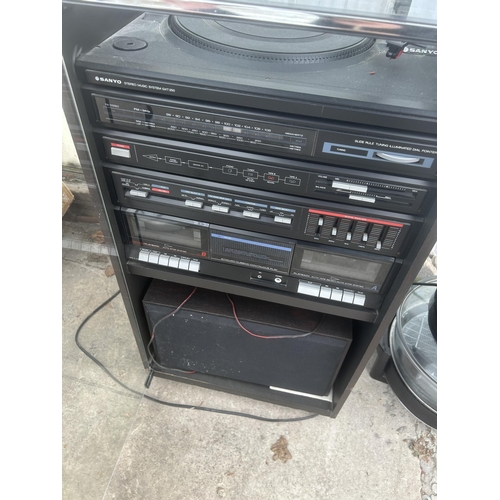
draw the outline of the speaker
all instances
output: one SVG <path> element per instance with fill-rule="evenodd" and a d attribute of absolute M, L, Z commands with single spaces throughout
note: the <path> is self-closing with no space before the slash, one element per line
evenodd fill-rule
<path fill-rule="evenodd" d="M 352 323 L 349 319 L 239 296 L 153 279 L 143 300 L 143 304 L 150 330 L 154 335 L 152 345 L 154 351 L 155 369 L 160 365 L 165 368 L 204 373 L 265 386 L 270 386 L 320 396 L 328 395 L 352 340 Z M 172 314 L 191 294 L 189 299 L 176 313 Z"/>

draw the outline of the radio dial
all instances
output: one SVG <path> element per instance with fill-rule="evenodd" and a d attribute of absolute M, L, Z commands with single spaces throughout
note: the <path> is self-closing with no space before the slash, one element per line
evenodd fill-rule
<path fill-rule="evenodd" d="M 374 154 L 378 157 L 387 161 L 404 164 L 409 164 L 418 163 L 422 158 L 416 157 L 412 157 L 405 155 L 390 154 L 388 153 L 378 151 Z"/>

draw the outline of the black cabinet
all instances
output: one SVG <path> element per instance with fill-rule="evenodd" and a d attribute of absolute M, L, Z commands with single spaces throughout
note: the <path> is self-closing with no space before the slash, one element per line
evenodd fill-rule
<path fill-rule="evenodd" d="M 367 36 L 308 31 L 228 21 L 211 23 L 210 13 L 189 17 L 109 5 L 63 2 L 63 105 L 86 179 L 98 208 L 102 229 L 112 250 L 111 258 L 144 366 L 156 375 L 335 417 L 389 326 L 399 306 L 436 241 L 436 59 L 428 54 L 412 53 L 395 61 L 387 57 L 386 42 Z M 295 334 L 310 339 L 289 350 L 246 341 L 223 340 L 244 327 L 229 327 L 225 334 L 217 335 L 217 319 L 207 320 L 208 336 L 179 336 L 179 325 L 172 325 L 184 354 L 171 357 L 172 344 L 151 338 L 154 324 L 143 301 L 162 285 L 183 290 L 201 289 L 196 314 L 202 311 L 210 318 L 230 317 L 230 308 L 220 313 L 212 297 L 235 297 L 246 309 L 246 320 L 277 336 L 275 319 L 298 314 L 294 324 L 280 325 L 287 337 Z M 315 361 L 325 368 L 318 395 L 303 394 Z M 273 376 L 269 353 L 281 374 L 294 367 L 285 379 Z M 231 353 L 218 359 L 212 341 Z M 274 306 L 277 318 L 262 319 L 263 311 Z M 311 316 L 322 320 L 327 331 L 317 331 Z M 247 363 L 240 376 L 236 363 Z"/>

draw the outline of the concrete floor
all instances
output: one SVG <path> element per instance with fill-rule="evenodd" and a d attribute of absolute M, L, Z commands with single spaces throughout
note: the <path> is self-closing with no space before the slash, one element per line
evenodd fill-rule
<path fill-rule="evenodd" d="M 147 391 L 144 386 L 147 373 L 142 366 L 120 295 L 84 324 L 79 336 L 80 343 L 132 392 L 119 385 L 76 346 L 75 333 L 86 316 L 118 290 L 115 277 L 107 272 L 109 264 L 108 256 L 63 248 L 62 271 L 63 315 L 62 432 L 62 499 L 67 500 L 148 500 L 173 499 L 304 500 L 308 499 L 373 500 L 386 499 L 427 500 L 437 498 L 437 432 L 421 423 L 401 405 L 388 385 L 372 379 L 366 370 L 336 419 L 319 416 L 307 421 L 270 423 L 237 416 L 168 407 L 144 398 L 144 393 L 166 401 L 225 409 L 273 418 L 304 416 L 300 411 L 176 382 L 155 378 Z M 274 459 L 271 447 L 285 437 L 291 458 L 285 461 Z"/>

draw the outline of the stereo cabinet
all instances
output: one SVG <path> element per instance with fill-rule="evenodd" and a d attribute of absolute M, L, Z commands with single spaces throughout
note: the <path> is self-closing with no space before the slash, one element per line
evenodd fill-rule
<path fill-rule="evenodd" d="M 242 82 L 232 86 L 235 75 L 221 73 L 214 92 L 202 90 L 203 74 L 188 76 L 182 90 L 191 98 L 183 98 L 155 79 L 139 52 L 154 39 L 142 40 L 132 33 L 113 41 L 131 75 L 141 75 L 156 86 L 146 87 L 140 77 L 129 78 L 129 90 L 112 70 L 118 56 L 108 56 L 106 40 L 146 13 L 141 21 L 155 23 L 158 16 L 186 14 L 186 25 L 202 17 L 217 19 L 221 14 L 217 9 L 200 12 L 189 1 L 175 13 L 161 7 L 141 10 L 140 2 L 108 2 L 64 1 L 62 19 L 62 71 L 63 108 L 100 223 L 131 326 L 144 367 L 146 385 L 153 375 L 332 417 L 336 417 L 393 320 L 398 309 L 436 242 L 436 185 L 435 170 L 436 114 L 430 109 L 408 112 L 393 105 L 390 116 L 380 116 L 389 97 L 375 87 L 371 101 L 348 107 L 319 94 L 315 103 L 307 92 L 295 102 L 289 102 L 290 90 L 273 87 L 275 81 L 284 81 L 269 64 L 269 92 L 254 92 Z M 287 311 L 303 310 L 296 327 L 306 332 L 323 313 L 329 319 L 317 332 L 314 341 L 298 343 L 289 350 L 263 345 L 255 350 L 255 341 L 244 340 L 249 362 L 242 377 L 216 350 L 210 350 L 210 337 L 204 338 L 204 358 L 198 353 L 194 373 L 155 367 L 148 351 L 156 352 L 159 360 L 172 348 L 158 338 L 151 344 L 152 318 L 161 318 L 160 298 L 173 309 L 180 291 L 194 288 L 213 291 L 206 298 L 234 296 L 244 311 L 241 316 L 251 323 L 250 305 L 262 300 L 277 313 L 273 316 L 264 306 L 259 312 L 264 330 L 287 332 Z M 289 275 L 268 264 L 260 269 L 250 267 L 252 281 L 239 280 L 242 266 L 227 274 L 227 261 L 245 263 L 258 248 L 268 261 L 279 260 L 281 256 L 270 257 L 271 250 L 282 251 L 285 261 L 299 234 L 302 260 L 319 269 L 322 258 L 348 268 L 356 255 L 359 268 L 348 269 L 351 286 L 373 280 L 373 290 L 380 285 L 383 292 L 373 307 L 365 307 L 375 295 L 361 288 L 352 292 L 324 282 L 319 286 L 301 277 Z M 211 253 L 220 259 L 207 262 L 190 253 L 180 259 L 151 246 L 148 251 L 128 243 L 146 240 L 155 233 L 155 225 L 174 226 L 172 221 L 193 220 L 196 208 L 202 210 L 201 230 L 177 223 L 178 241 L 168 240 L 168 247 L 184 248 L 182 238 L 194 234 L 209 239 Z M 403 176 L 390 159 L 392 153 L 382 150 L 385 135 L 413 139 L 416 160 L 409 157 Z M 386 204 L 390 196 L 372 197 L 376 207 L 358 204 L 356 196 L 363 198 L 366 186 L 400 195 L 396 205 Z M 343 244 L 323 238 L 323 258 L 313 255 L 321 232 L 330 222 L 329 234 L 351 227 L 345 230 Z M 168 138 L 150 118 L 164 108 L 164 127 L 174 127 L 176 112 L 185 124 Z M 408 41 L 432 41 L 433 33 L 416 33 L 402 23 L 392 37 L 407 36 Z M 196 337 L 189 331 L 177 339 L 184 354 L 198 347 Z M 370 246 L 361 225 L 380 226 L 387 243 L 376 237 Z M 192 305 L 197 311 L 227 319 L 228 306 L 218 313 L 219 301 L 206 311 L 203 303 Z M 250 118 L 258 106 L 271 125 L 261 132 Z M 358 136 L 375 134 L 380 148 L 358 140 L 347 147 L 345 137 Z M 352 307 L 334 300 L 309 300 L 308 294 L 341 294 Z M 220 201 L 211 211 L 195 196 L 182 198 L 187 191 Z M 280 292 L 282 275 L 302 293 Z M 132 219 L 137 225 L 134 234 L 124 235 L 123 217 Z M 375 152 L 378 157 L 361 169 L 357 156 Z M 424 79 L 434 81 L 436 77 L 428 60 L 414 59 L 429 72 Z M 320 383 L 307 379 L 314 365 L 323 370 Z M 212 132 L 195 130 L 193 121 L 211 123 Z M 325 21 L 323 31 L 337 31 L 341 25 L 319 17 Z M 211 132 L 230 141 L 226 147 L 210 140 Z M 300 393 L 329 391 L 331 396 L 317 399 Z M 147 218 L 155 201 L 160 208 L 161 218 Z M 263 188 L 255 189 L 249 180 L 254 172 L 262 181 Z M 262 31 L 281 27 L 266 19 L 260 21 Z M 321 141 L 324 147 L 311 162 L 307 156 Z M 351 237 L 367 244 L 357 253 L 352 248 Z M 176 258 L 181 269 L 156 264 Z M 262 223 L 278 229 L 264 231 L 266 238 L 257 238 Z M 219 178 L 206 166 L 221 161 Z M 226 216 L 242 202 L 246 207 L 231 219 Z M 259 212 L 259 199 L 277 212 Z M 222 240 L 226 253 L 215 251 L 215 239 Z M 273 365 L 283 369 L 284 378 L 274 378 Z M 218 343 L 224 342 L 224 335 L 208 331 Z M 192 103 L 197 115 L 191 118 L 185 103 Z M 131 149 L 143 152 L 139 167 Z M 297 119 L 297 126 L 292 134 L 285 124 Z M 235 238 L 249 246 L 242 249 L 231 243 Z M 247 177 L 224 181 L 245 170 Z M 272 384 L 288 388 L 293 392 L 273 390 Z M 80 65 L 93 57 L 92 70 Z M 232 358 L 239 345 L 227 345 Z M 190 167 L 175 172 L 177 161 Z M 124 104 L 121 95 L 132 95 L 131 101 Z M 321 29 L 321 23 L 307 28 L 311 32 Z M 291 227 L 294 216 L 303 226 Z M 177 190 L 175 200 L 163 196 Z M 96 54 L 102 53 L 102 63 L 95 63 Z M 353 191 L 342 199 L 342 188 Z M 259 286 L 258 281 L 269 280 L 269 286 Z M 289 196 L 290 189 L 297 189 L 297 197 Z M 188 82 L 198 82 L 194 93 Z M 233 201 L 231 207 L 223 203 L 226 198 Z M 168 291 L 157 289 L 163 281 Z M 373 83 L 378 76 L 366 73 Z M 199 273 L 200 262 L 208 272 Z M 310 89 L 315 82 L 304 80 Z M 158 170 L 159 161 L 167 170 Z M 318 132 L 310 132 L 318 122 Z M 357 184 L 350 178 L 365 180 Z M 298 174 L 288 173 L 293 166 Z M 270 169 L 264 160 L 274 163 Z"/>

